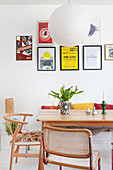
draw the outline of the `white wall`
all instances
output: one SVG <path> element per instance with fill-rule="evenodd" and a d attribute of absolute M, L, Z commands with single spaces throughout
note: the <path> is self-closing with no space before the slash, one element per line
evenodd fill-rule
<path fill-rule="evenodd" d="M 59 56 L 59 46 L 55 44 L 57 53 L 56 55 L 57 59 L 56 71 L 50 72 L 46 72 L 37 71 L 37 61 L 36 28 L 36 20 L 47 20 L 52 12 L 57 6 L 42 6 L 30 5 L 26 6 L 18 5 L 8 5 L 2 6 L 1 4 L 0 9 L 0 115 L 3 116 L 5 107 L 4 102 L 6 97 L 15 97 L 15 112 L 32 112 L 34 115 L 34 121 L 36 125 L 38 124 L 35 120 L 38 115 L 40 108 L 41 104 L 50 104 L 53 100 L 52 98 L 48 98 L 48 92 L 52 89 L 58 91 L 60 87 L 64 84 L 67 86 L 78 85 L 79 89 L 84 91 L 84 93 L 73 97 L 72 102 L 101 102 L 102 96 L 102 92 L 105 91 L 105 98 L 107 103 L 113 103 L 113 61 L 104 61 L 104 45 L 103 48 L 103 71 L 82 71 L 82 47 L 80 47 L 80 71 L 60 71 Z M 101 19 L 101 39 L 102 45 L 106 43 L 113 43 L 113 24 L 112 20 L 113 12 L 113 6 L 84 6 L 89 14 L 90 19 Z M 16 35 L 21 35 L 25 35 L 29 34 L 33 35 L 33 62 L 19 62 L 15 60 L 16 54 L 16 49 L 15 51 L 16 43 Z"/>

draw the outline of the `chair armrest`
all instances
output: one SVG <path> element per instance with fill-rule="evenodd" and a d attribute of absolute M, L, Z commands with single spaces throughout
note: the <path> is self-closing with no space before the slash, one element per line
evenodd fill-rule
<path fill-rule="evenodd" d="M 10 116 L 33 116 L 33 114 L 23 113 L 13 113 L 9 114 L 6 115 Z"/>
<path fill-rule="evenodd" d="M 21 124 L 28 124 L 28 122 L 16 120 L 8 118 L 8 116 L 12 115 L 10 114 L 8 114 L 4 116 L 4 118 L 6 121 L 13 122 Z"/>

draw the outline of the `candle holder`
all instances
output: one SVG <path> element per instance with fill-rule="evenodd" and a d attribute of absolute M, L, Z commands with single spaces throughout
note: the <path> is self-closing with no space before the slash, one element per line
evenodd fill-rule
<path fill-rule="evenodd" d="M 102 114 L 107 114 L 106 109 L 107 103 L 104 102 L 106 101 L 102 101 L 101 106 L 102 104 Z"/>

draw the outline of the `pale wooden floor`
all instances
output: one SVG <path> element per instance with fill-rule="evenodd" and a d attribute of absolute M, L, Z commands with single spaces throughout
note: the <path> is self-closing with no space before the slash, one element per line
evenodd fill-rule
<path fill-rule="evenodd" d="M 112 139 L 111 138 L 111 133 L 104 133 L 106 132 L 98 134 L 94 138 L 94 147 L 95 149 L 100 151 L 101 152 L 102 162 L 102 170 L 111 170 L 111 146 L 110 144 Z M 7 170 L 9 169 L 10 153 L 9 137 L 6 135 L 2 135 L 2 147 L 0 153 L 0 170 Z M 19 158 L 19 161 L 16 165 L 14 161 L 13 164 L 13 170 L 38 170 L 38 159 L 34 158 Z M 46 167 L 45 165 L 45 170 L 57 170 L 60 169 L 56 166 L 52 165 L 47 165 Z M 31 151 L 36 152 L 38 151 L 37 148 L 31 148 Z M 63 168 L 63 170 L 73 170 L 70 168 Z"/>

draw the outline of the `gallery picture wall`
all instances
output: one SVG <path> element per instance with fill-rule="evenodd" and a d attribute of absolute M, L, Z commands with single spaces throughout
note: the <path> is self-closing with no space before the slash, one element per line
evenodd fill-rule
<path fill-rule="evenodd" d="M 48 28 L 48 21 L 46 20 L 40 20 L 36 22 L 37 26 L 36 32 L 37 36 L 37 71 L 56 71 L 56 47 L 52 45 L 54 44 L 53 40 L 49 33 Z M 83 67 L 82 65 L 83 70 L 102 70 L 102 45 L 100 45 L 101 39 L 101 25 L 100 20 L 90 20 L 90 29 L 89 33 L 87 37 L 84 41 L 83 44 L 82 49 Z M 79 66 L 80 62 L 79 55 L 79 46 L 71 47 L 66 47 L 60 46 L 59 48 L 60 54 L 59 52 L 60 62 L 60 70 L 63 71 L 78 71 L 80 67 Z M 32 59 L 32 44 L 33 40 L 32 39 L 32 35 L 18 35 L 20 36 L 16 36 L 16 61 L 31 61 Z M 105 44 L 104 48 L 105 50 L 105 60 L 113 60 L 113 44 Z"/>

